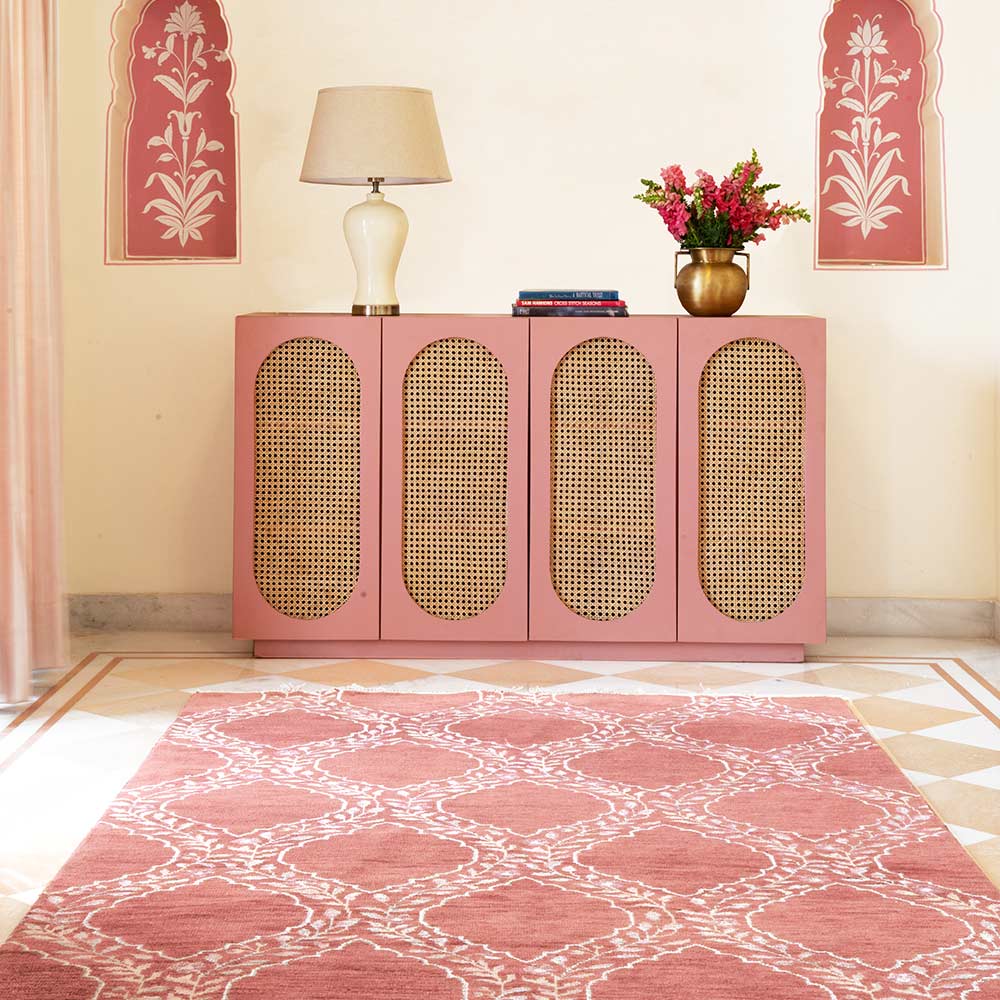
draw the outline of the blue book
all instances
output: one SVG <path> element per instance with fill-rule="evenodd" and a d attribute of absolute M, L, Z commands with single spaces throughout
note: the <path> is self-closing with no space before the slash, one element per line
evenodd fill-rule
<path fill-rule="evenodd" d="M 519 291 L 517 298 L 523 300 L 559 301 L 564 300 L 618 300 L 620 296 L 618 290 L 547 289 L 529 289 Z"/>

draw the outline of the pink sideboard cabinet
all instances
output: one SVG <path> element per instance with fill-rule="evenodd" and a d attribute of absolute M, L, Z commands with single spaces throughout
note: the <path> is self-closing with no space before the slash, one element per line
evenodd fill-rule
<path fill-rule="evenodd" d="M 798 661 L 806 644 L 825 639 L 825 322 L 813 317 L 741 317 L 722 319 L 658 316 L 531 319 L 502 316 L 408 316 L 378 319 L 325 314 L 255 314 L 237 318 L 235 420 L 234 636 L 253 639 L 257 656 L 621 659 Z"/>

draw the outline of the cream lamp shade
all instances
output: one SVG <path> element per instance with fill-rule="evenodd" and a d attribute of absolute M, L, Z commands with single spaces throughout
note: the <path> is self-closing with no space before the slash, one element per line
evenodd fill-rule
<path fill-rule="evenodd" d="M 368 185 L 374 177 L 386 184 L 421 184 L 445 182 L 451 179 L 431 91 L 418 88 L 378 86 L 330 87 L 319 91 L 300 179 L 305 182 L 350 185 Z"/>
<path fill-rule="evenodd" d="M 379 86 L 351 86 L 322 89 L 318 94 L 300 179 L 310 183 L 373 186 L 365 201 L 348 210 L 344 218 L 344 232 L 358 276 L 352 315 L 398 315 L 400 310 L 394 281 L 409 225 L 403 209 L 385 200 L 380 184 L 430 184 L 451 180 L 432 95 L 427 89 Z"/>

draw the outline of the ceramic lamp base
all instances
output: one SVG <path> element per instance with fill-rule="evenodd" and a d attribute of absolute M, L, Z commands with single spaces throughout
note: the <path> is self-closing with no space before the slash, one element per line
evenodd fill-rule
<path fill-rule="evenodd" d="M 399 315 L 399 306 L 395 286 L 396 272 L 408 231 L 408 222 L 404 211 L 398 206 L 387 201 L 380 191 L 372 191 L 365 200 L 349 209 L 344 218 L 344 232 L 357 274 L 357 286 L 352 308 L 352 315 Z"/>

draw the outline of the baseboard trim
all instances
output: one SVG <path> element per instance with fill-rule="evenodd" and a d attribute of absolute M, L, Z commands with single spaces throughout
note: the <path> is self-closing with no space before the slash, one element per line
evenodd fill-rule
<path fill-rule="evenodd" d="M 1000 602 L 985 600 L 902 598 L 856 598 L 834 597 L 827 600 L 828 634 L 832 636 L 896 636 L 980 639 L 1000 638 Z M 161 631 L 230 632 L 233 600 L 229 594 L 194 594 L 71 594 L 69 601 L 71 626 L 74 632 L 115 631 Z"/>
<path fill-rule="evenodd" d="M 997 604 L 991 600 L 907 598 L 853 598 L 836 597 L 828 599 L 828 635 L 841 637 L 878 636 L 991 639 L 997 635 Z"/>
<path fill-rule="evenodd" d="M 232 617 L 232 600 L 229 594 L 188 593 L 184 594 L 74 594 L 69 597 L 70 628 L 75 634 L 99 631 L 230 632 Z"/>

